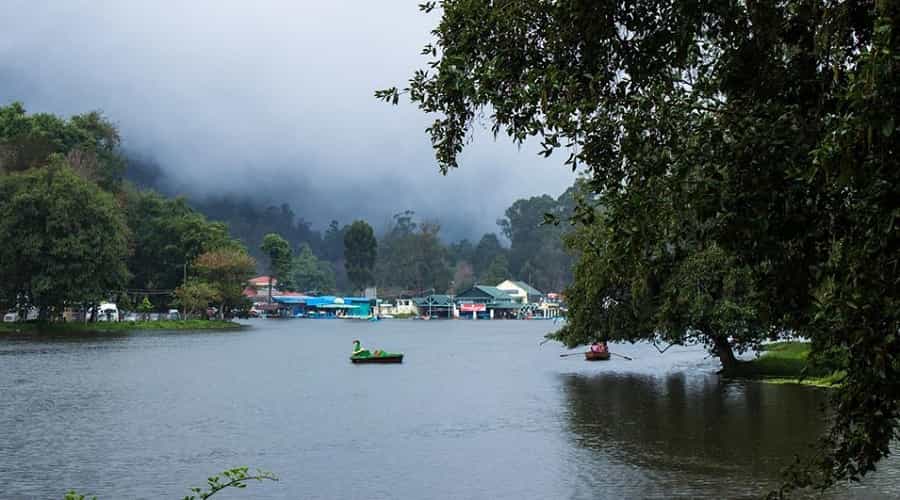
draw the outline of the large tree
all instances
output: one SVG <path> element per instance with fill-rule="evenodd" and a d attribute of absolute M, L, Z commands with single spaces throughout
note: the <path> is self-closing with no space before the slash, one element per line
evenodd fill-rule
<path fill-rule="evenodd" d="M 297 254 L 293 259 L 291 270 L 291 281 L 298 290 L 322 293 L 331 293 L 335 291 L 336 287 L 336 282 L 334 269 L 328 261 L 321 260 L 317 258 L 308 244 L 302 244 Z"/>
<path fill-rule="evenodd" d="M 278 280 L 279 286 L 283 289 L 288 289 L 292 288 L 291 283 L 286 282 L 291 279 L 292 255 L 290 244 L 280 235 L 276 233 L 270 233 L 265 235 L 260 248 L 268 258 L 269 264 L 268 268 L 270 276 L 268 286 L 268 295 L 270 302 L 272 295 L 273 280 Z"/>
<path fill-rule="evenodd" d="M 201 279 L 213 287 L 219 304 L 218 316 L 222 320 L 231 310 L 241 306 L 244 298 L 242 294 L 243 288 L 247 281 L 255 273 L 256 262 L 243 248 L 233 247 L 227 247 L 206 252 L 197 257 L 193 265 Z"/>
<path fill-rule="evenodd" d="M 60 316 L 64 307 L 86 305 L 108 299 L 124 286 L 127 275 L 125 260 L 128 250 L 126 225 L 113 197 L 77 175 L 60 156 L 54 156 L 47 167 L 0 177 L 0 263 L 0 285 L 7 300 L 20 299 L 20 305 L 38 306 L 42 319 Z"/>
<path fill-rule="evenodd" d="M 349 280 L 358 291 L 374 283 L 374 270 L 377 253 L 377 242 L 372 227 L 364 221 L 358 219 L 350 225 L 344 235 L 344 253 L 345 265 Z"/>
<path fill-rule="evenodd" d="M 416 72 L 406 90 L 423 111 L 437 116 L 428 129 L 442 172 L 454 168 L 476 118 L 485 113 L 495 133 L 505 133 L 519 142 L 535 136 L 547 157 L 558 150 L 567 153 L 566 166 L 585 168 L 592 197 L 575 212 L 584 227 L 572 241 L 581 254 L 574 290 L 590 291 L 593 300 L 572 304 L 572 320 L 558 338 L 571 345 L 610 335 L 619 325 L 638 324 L 631 338 L 679 341 L 679 331 L 700 335 L 727 366 L 735 348 L 784 331 L 811 338 L 815 352 L 836 349 L 846 353 L 846 376 L 835 398 L 836 417 L 816 474 L 795 475 L 793 485 L 828 485 L 838 478 L 860 479 L 889 451 L 889 442 L 897 436 L 900 393 L 900 286 L 898 282 L 900 175 L 896 111 L 900 106 L 900 4 L 894 1 L 844 2 L 792 0 L 781 2 L 745 2 L 648 0 L 492 1 L 445 0 L 434 43 L 425 47 L 430 69 Z M 671 296 L 679 284 L 697 285 L 699 291 L 683 299 Z M 375 93 L 396 104 L 401 91 L 395 88 Z M 438 2 L 424 2 L 421 9 L 432 12 Z"/>

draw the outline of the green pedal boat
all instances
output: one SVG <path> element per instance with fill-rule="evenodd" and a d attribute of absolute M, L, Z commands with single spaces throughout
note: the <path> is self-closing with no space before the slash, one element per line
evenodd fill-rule
<path fill-rule="evenodd" d="M 380 350 L 371 351 L 367 349 L 363 349 L 359 340 L 353 340 L 353 353 L 350 358 L 351 362 L 355 364 L 363 364 L 367 363 L 382 364 L 389 364 L 402 363 L 403 357 L 403 353 L 392 353 Z"/>
<path fill-rule="evenodd" d="M 378 355 L 358 356 L 353 354 L 350 358 L 351 362 L 355 364 L 364 364 L 368 363 L 377 364 L 381 364 L 402 363 L 404 355 L 401 353 L 391 353 L 383 352 Z"/>

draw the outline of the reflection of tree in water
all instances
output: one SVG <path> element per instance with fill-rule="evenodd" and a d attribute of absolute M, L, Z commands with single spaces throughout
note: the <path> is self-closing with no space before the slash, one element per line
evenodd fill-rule
<path fill-rule="evenodd" d="M 715 377 L 686 376 L 682 374 L 660 377 L 631 374 L 606 374 L 594 377 L 569 376 L 564 379 L 564 391 L 567 398 L 570 429 L 580 446 L 601 452 L 614 460 L 640 467 L 648 473 L 684 475 L 686 480 L 720 483 L 727 488 L 730 482 L 754 478 L 754 483 L 776 481 L 781 468 L 789 463 L 797 452 L 804 454 L 824 429 L 823 416 L 820 409 L 827 396 L 822 390 L 799 386 L 752 383 L 722 383 Z"/>

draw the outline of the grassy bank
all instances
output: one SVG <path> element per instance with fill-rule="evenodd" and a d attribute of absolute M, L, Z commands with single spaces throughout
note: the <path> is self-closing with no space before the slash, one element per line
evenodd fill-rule
<path fill-rule="evenodd" d="M 780 342 L 762 346 L 760 357 L 756 359 L 740 363 L 739 367 L 731 376 L 741 378 L 761 379 L 771 383 L 797 383 L 825 387 L 832 387 L 840 382 L 843 373 L 833 367 L 837 365 L 831 360 L 810 359 L 810 344 L 803 342 Z"/>
<path fill-rule="evenodd" d="M 159 330 L 191 330 L 234 329 L 241 328 L 240 324 L 229 321 L 209 320 L 162 320 L 158 321 L 117 322 L 99 322 L 93 323 L 71 322 L 64 323 L 60 322 L 47 323 L 43 322 L 9 323 L 0 323 L 0 332 L 33 331 L 65 332 L 94 331 Z"/>

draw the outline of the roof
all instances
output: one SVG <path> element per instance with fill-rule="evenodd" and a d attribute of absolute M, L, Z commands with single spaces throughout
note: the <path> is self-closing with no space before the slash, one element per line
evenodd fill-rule
<path fill-rule="evenodd" d="M 496 287 L 491 286 L 475 285 L 473 288 L 477 289 L 493 297 L 493 298 L 502 300 L 507 299 L 512 299 L 512 297 L 506 292 Z"/>
<path fill-rule="evenodd" d="M 440 294 L 433 294 L 425 297 L 417 298 L 413 299 L 417 306 L 422 305 L 426 305 L 448 307 L 452 306 L 453 302 L 452 298 L 448 295 Z"/>
<path fill-rule="evenodd" d="M 496 287 L 479 285 L 475 285 L 469 289 L 457 295 L 458 299 L 460 297 L 466 298 L 469 296 L 473 295 L 472 292 L 478 292 L 474 295 L 485 295 L 495 300 L 506 301 L 512 301 L 513 297 L 506 292 Z"/>
<path fill-rule="evenodd" d="M 514 283 L 525 291 L 527 295 L 538 295 L 543 296 L 544 294 L 540 291 L 523 281 L 514 281 Z"/>
<path fill-rule="evenodd" d="M 270 278 L 269 276 L 264 275 L 249 279 L 248 283 L 255 286 L 264 286 L 262 285 L 268 286 Z M 273 286 L 278 283 L 278 279 L 272 279 Z"/>

